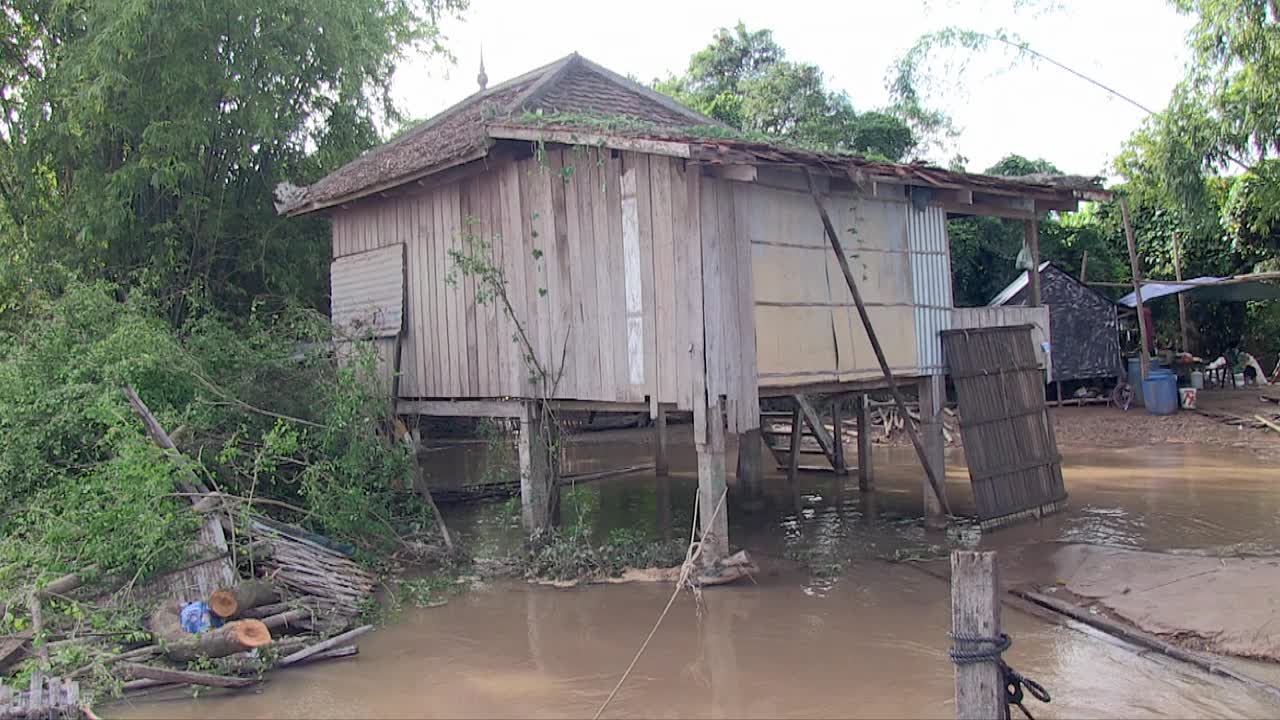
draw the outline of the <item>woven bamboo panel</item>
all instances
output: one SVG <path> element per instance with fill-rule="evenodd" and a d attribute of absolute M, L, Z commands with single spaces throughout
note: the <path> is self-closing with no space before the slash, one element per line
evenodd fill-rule
<path fill-rule="evenodd" d="M 942 333 L 944 350 L 959 402 L 960 425 L 977 509 L 983 530 L 1009 525 L 1025 518 L 1038 518 L 1065 508 L 1067 497 L 1061 469 L 1061 461 L 1044 397 L 1044 374 L 1037 361 L 1031 325 L 1024 325 L 947 331 Z"/>

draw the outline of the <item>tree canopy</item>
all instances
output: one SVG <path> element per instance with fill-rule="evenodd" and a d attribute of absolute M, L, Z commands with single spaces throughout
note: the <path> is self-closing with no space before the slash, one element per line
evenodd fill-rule
<path fill-rule="evenodd" d="M 733 29 L 719 28 L 709 45 L 693 54 L 685 74 L 654 83 L 656 88 L 695 109 L 739 129 L 764 133 L 802 145 L 853 152 L 895 161 L 906 159 L 915 147 L 915 138 L 906 124 L 893 115 L 878 111 L 857 112 L 847 94 L 827 88 L 823 72 L 815 65 L 789 60 L 769 29 L 750 30 L 740 21 Z"/>
<path fill-rule="evenodd" d="M 157 3 L 141 0 L 15 0 L 0 16 L 0 285 L 0 313 L 30 292 L 57 286 L 68 277 L 103 278 L 156 295 L 177 318 L 197 303 L 235 309 L 261 296 L 286 296 L 322 305 L 327 254 L 321 221 L 285 221 L 274 216 L 272 188 L 281 180 L 313 180 L 376 142 L 375 118 L 395 113 L 388 96 L 390 76 L 406 48 L 439 51 L 437 19 L 464 8 L 466 0 L 221 0 L 215 3 Z"/>

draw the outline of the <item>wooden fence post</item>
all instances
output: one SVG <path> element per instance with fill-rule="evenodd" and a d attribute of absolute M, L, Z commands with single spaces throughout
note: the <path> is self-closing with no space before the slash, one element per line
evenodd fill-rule
<path fill-rule="evenodd" d="M 973 638 L 994 639 L 1001 637 L 998 565 L 995 552 L 952 551 L 951 556 L 952 631 L 954 647 L 961 652 L 986 651 L 997 647 L 995 643 L 979 641 Z M 998 660 L 955 663 L 955 717 L 963 719 L 1001 720 L 1007 717 L 1004 682 Z"/>

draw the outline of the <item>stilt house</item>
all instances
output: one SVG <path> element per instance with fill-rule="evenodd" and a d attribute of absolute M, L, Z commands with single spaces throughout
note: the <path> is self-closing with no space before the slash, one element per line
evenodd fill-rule
<path fill-rule="evenodd" d="M 988 215 L 1031 220 L 1050 210 L 1073 210 L 1084 195 L 1077 189 L 822 153 L 748 139 L 668 98 L 574 54 L 475 94 L 282 201 L 287 216 L 324 212 L 332 221 L 332 316 L 337 326 L 378 339 L 396 372 L 395 395 L 400 414 L 520 417 L 524 521 L 534 531 L 551 520 L 555 481 L 527 447 L 539 437 L 530 401 L 548 400 L 560 408 L 651 412 L 660 422 L 668 410 L 693 413 L 705 521 L 725 485 L 724 434 L 744 436 L 738 480 L 749 483 L 759 467 L 760 397 L 862 392 L 884 386 L 884 377 L 824 229 L 814 198 L 831 217 L 891 370 L 903 383 L 918 383 L 939 404 L 945 368 L 939 333 L 951 327 L 953 303 L 946 219 L 954 215 Z M 727 544 L 723 513 L 704 533 Z M 937 424 L 937 467 L 941 466 L 941 424 Z"/>

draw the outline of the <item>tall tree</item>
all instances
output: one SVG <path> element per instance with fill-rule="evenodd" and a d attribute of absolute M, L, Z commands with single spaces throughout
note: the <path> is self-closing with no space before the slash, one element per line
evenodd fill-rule
<path fill-rule="evenodd" d="M 50 282 L 50 267 L 81 277 L 103 277 L 153 292 L 179 318 L 193 302 L 236 308 L 261 295 L 285 295 L 323 303 L 325 253 L 320 221 L 284 222 L 274 216 L 270 194 L 278 180 L 311 180 L 376 142 L 375 118 L 394 113 L 388 93 L 391 74 L 407 48 L 441 52 L 436 22 L 443 13 L 460 12 L 467 0 L 220 0 L 216 2 L 155 2 L 151 0 L 16 0 L 0 13 L 0 212 L 0 254 L 10 265 L 0 279 L 0 304 L 32 289 L 31 283 Z"/>
<path fill-rule="evenodd" d="M 815 65 L 787 60 L 786 53 L 767 29 L 751 31 L 740 21 L 734 29 L 720 28 L 709 45 L 693 54 L 685 74 L 656 83 L 657 89 L 708 115 L 742 130 L 767 134 L 807 146 L 855 152 L 891 160 L 904 160 L 916 145 L 910 129 L 896 117 L 883 112 L 857 112 L 847 94 L 827 89 L 822 71 Z"/>

